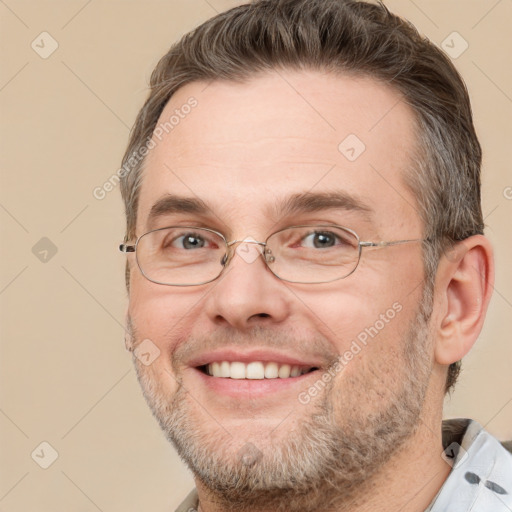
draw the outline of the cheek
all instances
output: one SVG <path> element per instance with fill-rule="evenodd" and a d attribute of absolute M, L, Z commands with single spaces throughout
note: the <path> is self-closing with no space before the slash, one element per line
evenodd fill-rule
<path fill-rule="evenodd" d="M 178 291 L 170 287 L 155 284 L 150 282 L 142 276 L 136 276 L 132 275 L 133 279 L 130 291 L 129 312 L 137 337 L 136 342 L 140 344 L 141 340 L 150 339 L 166 357 L 164 359 L 170 362 L 170 355 L 179 341 L 188 337 L 191 329 L 194 324 L 193 318 L 197 313 L 198 298 L 196 294 Z"/>
<path fill-rule="evenodd" d="M 354 360 L 368 357 L 382 360 L 386 358 L 386 352 L 393 353 L 400 352 L 402 341 L 412 321 L 416 315 L 423 290 L 422 273 L 418 268 L 405 268 L 399 272 L 379 271 L 373 266 L 368 266 L 358 275 L 354 274 L 343 281 L 332 283 L 316 290 L 306 289 L 299 289 L 294 292 L 303 305 L 301 316 L 308 319 L 314 330 L 318 331 L 331 342 L 333 350 L 341 356 L 345 356 L 345 362 L 350 363 Z"/>

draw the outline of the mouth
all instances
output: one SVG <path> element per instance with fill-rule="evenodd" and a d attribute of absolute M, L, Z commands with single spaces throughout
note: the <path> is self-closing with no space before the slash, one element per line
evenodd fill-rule
<path fill-rule="evenodd" d="M 204 374 L 214 378 L 245 380 L 284 379 L 289 379 L 296 378 L 319 369 L 315 366 L 295 365 L 270 361 L 252 361 L 248 362 L 223 360 L 225 361 L 215 361 L 196 368 Z"/>
<path fill-rule="evenodd" d="M 326 363 L 321 356 L 301 354 L 300 356 L 287 352 L 254 347 L 249 350 L 242 350 L 237 347 L 223 347 L 225 348 L 204 353 L 192 358 L 187 361 L 192 388 L 196 385 L 212 394 L 211 398 L 215 400 L 220 397 L 230 397 L 237 400 L 236 405 L 240 404 L 239 400 L 260 398 L 268 403 L 278 403 L 290 398 L 290 394 L 296 394 L 303 390 L 311 380 L 316 379 Z"/>

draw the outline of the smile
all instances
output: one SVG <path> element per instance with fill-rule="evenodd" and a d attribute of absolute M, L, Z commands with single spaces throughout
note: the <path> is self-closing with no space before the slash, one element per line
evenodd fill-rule
<path fill-rule="evenodd" d="M 254 361 L 246 363 L 238 361 L 218 361 L 204 365 L 199 368 L 204 373 L 215 378 L 246 379 L 251 380 L 274 379 L 287 379 L 301 376 L 317 369 L 316 367 L 283 364 L 276 362 L 270 362 Z"/>

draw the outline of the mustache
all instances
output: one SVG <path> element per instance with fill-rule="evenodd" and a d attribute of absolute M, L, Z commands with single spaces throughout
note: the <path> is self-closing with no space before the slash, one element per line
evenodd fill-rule
<path fill-rule="evenodd" d="M 322 361 L 325 368 L 339 358 L 339 354 L 328 340 L 317 332 L 307 333 L 296 333 L 274 327 L 256 326 L 250 329 L 242 331 L 226 327 L 216 329 L 204 335 L 194 335 L 186 337 L 180 337 L 172 342 L 175 347 L 170 355 L 173 368 L 176 370 L 180 367 L 186 366 L 186 362 L 198 357 L 205 352 L 214 351 L 227 346 L 241 348 L 251 348 L 283 350 L 291 354 L 299 354 L 305 359 Z M 142 341 L 138 335 L 132 318 L 127 315 L 127 330 L 131 339 L 131 347 L 135 347 Z M 172 340 L 172 336 L 165 340 L 151 340 L 158 344 L 164 346 Z"/>

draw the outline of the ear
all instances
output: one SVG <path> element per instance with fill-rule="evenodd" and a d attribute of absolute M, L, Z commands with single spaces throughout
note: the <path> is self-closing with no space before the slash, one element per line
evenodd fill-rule
<path fill-rule="evenodd" d="M 452 245 L 450 249 L 444 252 L 440 260 L 436 276 L 435 297 L 437 311 L 436 318 L 436 329 L 435 360 L 442 365 L 448 365 L 461 359 L 469 352 L 481 331 L 494 286 L 494 264 L 492 247 L 488 239 L 482 235 L 475 235 Z"/>

